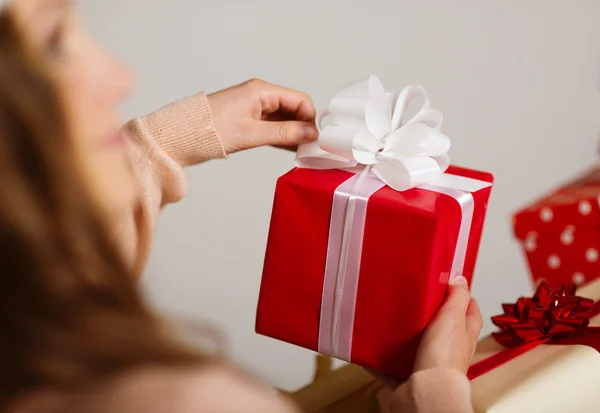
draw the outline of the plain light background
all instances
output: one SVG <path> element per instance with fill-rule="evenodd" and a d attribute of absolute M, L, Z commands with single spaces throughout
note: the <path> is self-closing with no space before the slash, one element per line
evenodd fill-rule
<path fill-rule="evenodd" d="M 318 107 L 325 107 L 331 94 L 339 87 L 373 73 L 380 76 L 387 88 L 396 90 L 414 82 L 426 87 L 435 106 L 445 113 L 444 131 L 452 138 L 451 158 L 455 164 L 492 171 L 496 178 L 480 252 L 473 292 L 486 319 L 500 311 L 500 303 L 531 292 L 525 264 L 518 245 L 511 236 L 511 212 L 596 162 L 600 122 L 600 3 L 596 0 L 430 0 L 301 0 L 128 0 L 110 1 L 82 0 L 80 6 L 93 34 L 132 66 L 138 74 L 138 90 L 124 108 L 124 118 L 146 114 L 174 100 L 203 90 L 210 92 L 256 77 L 309 92 Z M 266 148 L 232 156 L 227 161 L 214 161 L 189 170 L 190 193 L 182 203 L 168 207 L 161 218 L 155 248 L 143 282 L 151 297 L 162 309 L 218 324 L 229 338 L 234 359 L 282 388 L 293 389 L 307 383 L 313 371 L 313 353 L 254 334 L 253 327 L 275 180 L 293 166 L 293 154 Z M 486 321 L 484 333 L 491 331 L 491 323 Z"/>

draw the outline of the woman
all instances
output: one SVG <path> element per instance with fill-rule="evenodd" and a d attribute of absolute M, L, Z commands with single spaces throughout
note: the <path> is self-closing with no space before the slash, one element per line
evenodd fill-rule
<path fill-rule="evenodd" d="M 180 200 L 187 190 L 184 167 L 262 145 L 293 146 L 315 139 L 314 109 L 307 95 L 255 80 L 208 96 L 199 94 L 172 104 L 145 118 L 133 120 L 122 130 L 118 129 L 118 104 L 130 93 L 130 73 L 86 36 L 69 0 L 0 0 L 0 252 L 3 265 L 3 286 L 0 290 L 0 403 L 2 410 L 17 413 L 94 412 L 192 413 L 215 412 L 293 412 L 295 407 L 252 377 L 229 365 L 226 361 L 191 351 L 173 339 L 170 330 L 150 312 L 134 281 L 142 271 L 150 250 L 156 217 L 165 205 Z M 394 392 L 390 411 L 469 412 L 469 384 L 465 376 L 481 325 L 481 317 L 462 277 L 450 287 L 448 297 L 423 339 L 413 376 Z"/>

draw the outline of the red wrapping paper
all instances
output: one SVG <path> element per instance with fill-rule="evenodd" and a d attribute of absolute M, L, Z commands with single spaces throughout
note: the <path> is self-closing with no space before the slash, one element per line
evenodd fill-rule
<path fill-rule="evenodd" d="M 589 172 L 536 201 L 516 213 L 513 220 L 515 234 L 527 259 L 533 284 L 537 285 L 545 280 L 552 286 L 574 282 L 579 286 L 600 277 L 600 211 L 599 207 L 600 185 L 600 170 L 595 168 Z"/>
<path fill-rule="evenodd" d="M 400 193 L 386 186 L 370 198 L 367 209 L 352 340 L 351 362 L 398 376 L 407 376 L 411 373 L 417 348 L 424 329 L 444 298 L 460 225 L 461 211 L 457 201 L 445 195 L 417 188 Z M 323 286 L 333 194 L 337 187 L 353 175 L 349 172 L 334 170 L 294 169 L 279 179 L 276 189 L 256 319 L 256 331 L 261 334 L 317 351 Z M 463 274 L 471 283 L 491 186 L 472 193 L 475 203 Z M 451 166 L 447 173 L 468 177 L 492 183 L 491 174 Z"/>

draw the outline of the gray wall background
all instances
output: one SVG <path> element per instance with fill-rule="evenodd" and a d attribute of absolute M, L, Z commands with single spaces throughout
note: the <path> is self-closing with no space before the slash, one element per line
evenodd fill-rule
<path fill-rule="evenodd" d="M 445 113 L 444 129 L 453 141 L 451 156 L 454 163 L 495 172 L 496 180 L 478 262 L 474 292 L 486 319 L 500 311 L 500 303 L 531 292 L 525 265 L 517 243 L 512 239 L 510 212 L 596 161 L 600 125 L 600 3 L 596 0 L 352 0 L 305 1 L 273 0 L 127 0 L 111 1 L 81 0 L 80 7 L 95 36 L 129 63 L 138 73 L 138 90 L 124 108 L 124 119 L 149 112 L 173 100 L 203 90 L 209 92 L 255 77 L 303 90 L 322 108 L 336 88 L 372 73 L 380 76 L 388 89 L 398 89 L 413 82 L 426 86 L 434 105 Z M 229 338 L 233 359 L 279 386 L 292 390 L 308 382 L 313 370 L 313 356 L 310 352 L 255 335 L 252 329 L 275 180 L 293 165 L 293 155 L 265 147 L 190 169 L 190 194 L 182 203 L 168 208 L 161 217 L 155 249 L 143 283 L 155 303 L 163 310 L 218 324 Z M 491 323 L 486 322 L 484 333 L 491 331 Z"/>

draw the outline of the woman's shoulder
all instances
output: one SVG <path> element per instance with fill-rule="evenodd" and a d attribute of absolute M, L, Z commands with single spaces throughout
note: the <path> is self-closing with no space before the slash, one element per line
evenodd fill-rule
<path fill-rule="evenodd" d="M 154 367 L 141 369 L 95 387 L 93 390 L 67 396 L 59 409 L 55 401 L 54 408 L 46 410 L 19 410 L 18 413 L 58 413 L 80 411 L 91 413 L 125 412 L 132 413 L 252 413 L 296 413 L 297 411 L 291 403 L 272 389 L 230 367 L 212 365 L 183 369 Z"/>

